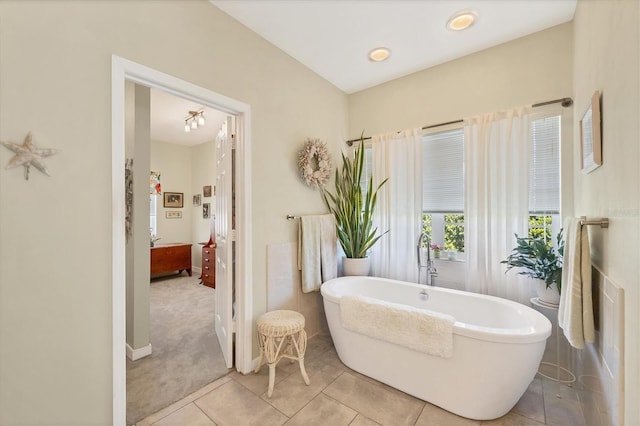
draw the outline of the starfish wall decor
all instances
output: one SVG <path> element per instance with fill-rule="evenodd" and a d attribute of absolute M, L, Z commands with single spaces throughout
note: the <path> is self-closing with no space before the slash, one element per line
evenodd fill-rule
<path fill-rule="evenodd" d="M 1 144 L 15 153 L 6 167 L 6 169 L 13 168 L 22 165 L 24 168 L 25 181 L 29 179 L 29 170 L 31 165 L 46 175 L 51 176 L 43 160 L 45 158 L 61 152 L 61 150 L 48 148 L 39 148 L 32 143 L 32 134 L 30 131 L 25 138 L 23 144 L 20 145 L 8 142 L 0 141 Z"/>

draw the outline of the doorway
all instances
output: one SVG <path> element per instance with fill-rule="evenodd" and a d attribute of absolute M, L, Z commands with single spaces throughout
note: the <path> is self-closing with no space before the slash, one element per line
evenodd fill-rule
<path fill-rule="evenodd" d="M 206 242 L 216 239 L 212 229 L 216 200 L 222 192 L 210 191 L 216 181 L 216 147 L 218 140 L 226 135 L 228 121 L 234 121 L 229 114 L 159 91 L 128 82 L 125 89 L 127 100 L 125 111 L 128 121 L 126 139 L 126 156 L 132 159 L 132 234 L 127 240 L 127 341 L 126 378 L 127 424 L 133 424 L 199 389 L 229 372 L 214 328 L 217 293 L 214 283 L 215 249 L 207 248 L 211 253 L 206 259 L 202 256 Z M 149 251 L 147 237 L 154 241 L 151 251 L 151 277 L 147 266 Z M 180 202 L 167 202 L 167 196 L 180 196 Z M 153 178 L 152 186 L 147 185 L 149 172 Z M 191 119 L 192 111 L 198 115 L 198 121 Z M 206 276 L 210 286 L 201 285 Z M 145 218 L 149 209 L 148 227 Z M 139 352 L 145 352 L 146 356 L 138 357 Z M 184 266 L 188 270 L 173 270 Z M 191 124 L 186 132 L 186 122 Z"/>
<path fill-rule="evenodd" d="M 250 158 L 250 109 L 248 105 L 163 73 L 114 55 L 112 59 L 112 286 L 113 354 L 113 424 L 126 424 L 126 402 L 125 329 L 126 258 L 125 251 L 125 146 L 124 142 L 125 124 L 125 81 L 156 89 L 221 110 L 237 117 L 237 129 L 235 154 L 237 167 L 233 174 L 237 182 L 235 203 L 236 229 L 234 243 L 236 248 L 235 281 L 236 302 L 235 311 L 235 324 L 228 324 L 227 329 L 235 331 L 235 368 L 244 374 L 252 369 L 251 325 L 252 300 L 251 277 L 251 252 L 250 193 L 251 189 Z"/>

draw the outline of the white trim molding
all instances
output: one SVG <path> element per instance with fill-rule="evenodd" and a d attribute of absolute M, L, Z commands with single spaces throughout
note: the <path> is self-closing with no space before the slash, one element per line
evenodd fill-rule
<path fill-rule="evenodd" d="M 135 361 L 139 359 L 143 358 L 152 354 L 152 346 L 150 342 L 149 344 L 140 348 L 136 349 L 132 348 L 129 344 L 126 344 L 126 355 L 130 360 Z"/>
<path fill-rule="evenodd" d="M 125 65 L 115 55 L 112 59 L 112 192 L 111 196 L 112 214 L 112 334 L 113 379 L 112 400 L 113 417 L 112 421 L 114 425 L 126 425 L 126 356 L 126 330 L 126 278 L 125 223 L 124 175 L 125 161 Z"/>
<path fill-rule="evenodd" d="M 261 359 L 260 357 L 256 357 L 251 360 L 251 367 L 252 367 L 250 372 L 246 372 L 242 374 L 248 374 L 254 371 L 258 366 L 260 362 L 264 363 L 264 360 L 260 361 Z M 261 363 L 260 365 L 262 365 Z"/>

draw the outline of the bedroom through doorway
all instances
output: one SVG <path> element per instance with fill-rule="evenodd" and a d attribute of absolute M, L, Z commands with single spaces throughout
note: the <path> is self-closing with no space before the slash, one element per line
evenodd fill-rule
<path fill-rule="evenodd" d="M 148 236 L 140 225 L 133 228 L 137 239 L 150 238 L 151 271 L 148 293 L 141 291 L 133 292 L 134 303 L 128 304 L 128 311 L 138 323 L 127 329 L 139 334 L 144 332 L 144 324 L 148 321 L 148 355 L 139 358 L 128 356 L 126 362 L 127 423 L 132 424 L 196 390 L 229 372 L 220 348 L 214 326 L 216 289 L 214 272 L 215 256 L 202 254 L 215 252 L 214 236 L 215 211 L 216 145 L 222 129 L 226 129 L 226 121 L 234 118 L 218 110 L 174 96 L 160 90 L 143 87 L 127 82 L 126 94 L 129 131 L 125 140 L 133 139 L 135 144 L 146 138 L 146 129 L 135 129 L 148 123 L 148 159 L 144 158 L 146 141 L 141 143 L 142 147 L 133 147 L 127 142 L 128 152 L 133 152 L 133 166 L 150 170 Z M 140 256 L 127 256 L 128 278 L 140 279 Z M 167 195 L 179 197 L 179 202 L 167 204 Z M 187 125 L 194 122 L 195 127 L 185 131 Z M 143 214 L 144 209 L 136 209 L 136 213 Z"/>

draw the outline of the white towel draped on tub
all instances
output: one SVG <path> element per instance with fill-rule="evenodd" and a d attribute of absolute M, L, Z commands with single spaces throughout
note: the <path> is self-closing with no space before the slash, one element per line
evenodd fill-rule
<path fill-rule="evenodd" d="M 355 332 L 403 346 L 418 351 L 445 358 L 451 358 L 453 354 L 453 327 L 455 320 L 451 315 L 421 309 L 406 305 L 398 304 L 362 296 L 343 296 L 340 300 L 341 323 L 344 328 Z"/>
<path fill-rule="evenodd" d="M 591 286 L 592 282 L 591 275 L 591 264 L 588 234 L 587 228 L 582 226 L 579 219 L 573 218 L 567 218 L 564 223 L 565 243 L 561 295 L 558 314 L 558 322 L 569 342 L 574 347 L 582 350 L 585 346 L 585 342 L 594 342 L 595 338 Z"/>
<path fill-rule="evenodd" d="M 299 224 L 298 268 L 302 273 L 302 292 L 307 293 L 319 290 L 322 283 L 337 277 L 337 242 L 335 220 L 332 214 L 325 215 L 319 215 L 301 216 Z"/>

